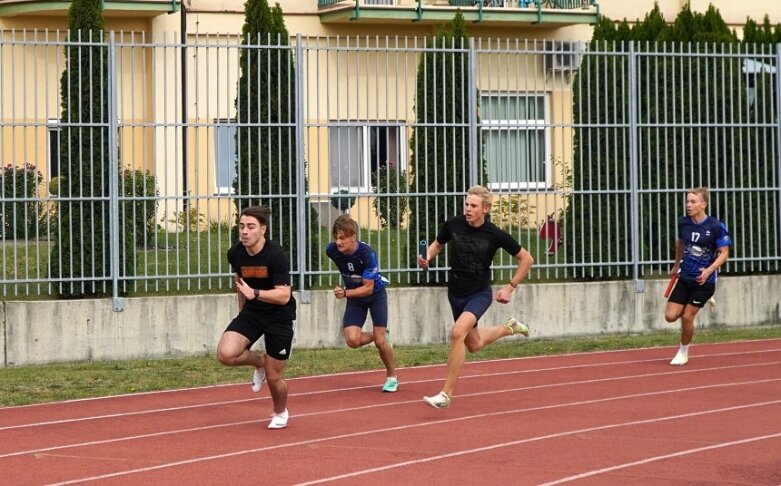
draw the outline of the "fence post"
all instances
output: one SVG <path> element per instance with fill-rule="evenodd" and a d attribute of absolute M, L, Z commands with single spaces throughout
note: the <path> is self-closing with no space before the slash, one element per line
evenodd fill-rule
<path fill-rule="evenodd" d="M 778 203 L 775 208 L 781 208 L 781 43 L 776 43 L 775 79 L 776 121 L 776 169 L 775 173 L 778 178 L 776 182 L 779 186 L 777 188 L 777 193 Z M 781 235 L 781 218 L 776 218 L 778 226 L 776 234 Z M 781 241 L 776 249 L 777 254 L 781 252 Z"/>
<path fill-rule="evenodd" d="M 118 179 L 119 175 L 118 146 L 118 138 L 117 79 L 116 47 L 115 32 L 111 31 L 109 35 L 107 80 L 108 84 L 108 123 L 109 157 L 109 229 L 111 241 L 111 269 L 113 308 L 114 312 L 121 312 L 124 308 L 122 300 L 119 296 L 120 249 L 119 232 L 119 212 L 118 208 L 119 188 Z"/>
<path fill-rule="evenodd" d="M 479 169 L 480 165 L 478 161 L 479 154 L 478 149 L 477 105 L 476 86 L 476 67 L 475 40 L 472 36 L 467 39 L 469 44 L 468 57 L 468 77 L 467 81 L 468 91 L 468 101 L 469 105 L 468 109 L 469 129 L 469 149 L 470 187 L 479 184 L 484 184 L 488 181 L 480 181 L 478 177 L 482 174 Z"/>
<path fill-rule="evenodd" d="M 307 216 L 311 212 L 307 210 L 309 197 L 306 190 L 306 185 L 303 134 L 304 130 L 303 111 L 303 82 L 304 76 L 302 75 L 303 59 L 302 37 L 299 32 L 296 36 L 295 59 L 294 63 L 296 76 L 294 76 L 295 90 L 295 133 L 296 155 L 297 189 L 297 205 L 299 209 L 296 213 L 296 217 L 298 229 L 297 234 L 297 265 L 299 272 L 299 279 L 300 301 L 304 304 L 310 303 L 310 291 L 305 288 L 305 276 L 307 272 L 306 263 L 307 249 L 309 245 Z"/>
<path fill-rule="evenodd" d="M 635 291 L 639 293 L 644 292 L 644 281 L 640 280 L 639 263 L 640 256 L 639 241 L 639 201 L 638 174 L 639 168 L 638 139 L 638 129 L 637 112 L 638 108 L 637 97 L 637 71 L 635 46 L 634 42 L 630 40 L 629 45 L 628 71 L 629 101 L 629 126 L 630 202 L 630 219 L 632 267 L 633 278 L 635 282 Z"/>

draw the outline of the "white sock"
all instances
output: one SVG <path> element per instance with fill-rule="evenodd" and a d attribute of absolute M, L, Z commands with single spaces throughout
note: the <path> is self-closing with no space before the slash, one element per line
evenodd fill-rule
<path fill-rule="evenodd" d="M 689 345 L 686 345 L 680 344 L 679 351 L 680 352 L 685 355 L 689 355 L 688 354 Z"/>

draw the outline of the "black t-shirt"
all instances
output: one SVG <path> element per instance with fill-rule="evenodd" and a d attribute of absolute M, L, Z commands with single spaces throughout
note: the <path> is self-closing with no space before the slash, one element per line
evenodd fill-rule
<path fill-rule="evenodd" d="M 513 256 L 517 255 L 522 249 L 521 245 L 510 235 L 497 227 L 489 221 L 485 221 L 481 227 L 472 227 L 467 223 L 464 214 L 452 218 L 445 222 L 441 228 L 436 238 L 437 242 L 443 245 L 453 241 L 449 252 L 451 269 L 448 285 L 449 291 L 458 296 L 467 296 L 491 285 L 491 273 L 490 269 L 494 255 L 498 249 L 502 248 Z"/>
<path fill-rule="evenodd" d="M 267 239 L 262 250 L 254 256 L 250 256 L 244 246 L 239 242 L 232 246 L 226 254 L 233 271 L 241 277 L 252 289 L 270 290 L 279 285 L 291 286 L 290 266 L 287 254 L 278 243 Z M 261 312 L 268 318 L 287 320 L 296 320 L 296 303 L 291 294 L 290 300 L 284 305 L 273 304 L 253 299 L 245 302 L 244 309 Z"/>

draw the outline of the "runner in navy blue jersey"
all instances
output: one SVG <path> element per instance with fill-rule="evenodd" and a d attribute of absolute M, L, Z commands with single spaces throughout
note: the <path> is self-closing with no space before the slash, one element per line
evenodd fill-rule
<path fill-rule="evenodd" d="M 386 288 L 387 281 L 381 276 L 376 253 L 369 245 L 357 239 L 358 225 L 349 215 L 341 215 L 335 221 L 332 228 L 332 234 L 335 241 L 328 244 L 326 248 L 326 255 L 333 260 L 342 275 L 343 286 L 337 286 L 334 290 L 334 296 L 338 299 L 346 299 L 346 306 L 342 324 L 346 343 L 352 348 L 357 348 L 374 342 L 386 370 L 386 380 L 382 388 L 382 392 L 395 392 L 398 387 L 393 349 L 389 338 L 388 325 L 388 306 Z M 371 314 L 373 329 L 371 333 L 362 331 L 368 313 Z"/>
<path fill-rule="evenodd" d="M 687 215 L 679 219 L 675 247 L 675 261 L 670 274 L 678 274 L 677 282 L 668 300 L 665 310 L 665 319 L 671 323 L 681 320 L 681 337 L 679 349 L 670 364 L 676 366 L 685 365 L 688 361 L 688 350 L 694 334 L 694 319 L 698 312 L 714 294 L 718 270 L 727 260 L 732 241 L 725 225 L 715 218 L 705 214 L 710 194 L 706 188 L 694 188 L 687 193 L 686 200 Z"/>

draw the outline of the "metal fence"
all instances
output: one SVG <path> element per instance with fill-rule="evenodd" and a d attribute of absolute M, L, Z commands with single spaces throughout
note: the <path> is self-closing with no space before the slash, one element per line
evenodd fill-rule
<path fill-rule="evenodd" d="M 441 254 L 431 272 L 418 270 L 414 258 L 421 240 L 430 241 L 444 219 L 460 212 L 465 191 L 471 184 L 486 184 L 496 196 L 491 220 L 512 233 L 536 258 L 531 280 L 634 279 L 641 290 L 643 280 L 666 274 L 673 259 L 676 221 L 684 212 L 685 189 L 705 184 L 711 188 L 710 213 L 726 223 L 736 242 L 725 273 L 778 272 L 781 265 L 780 46 L 682 45 L 587 45 L 565 42 L 476 39 L 451 47 L 418 38 L 376 37 L 296 38 L 263 46 L 245 46 L 237 35 L 198 35 L 181 45 L 176 36 L 149 41 L 137 33 L 108 33 L 99 41 L 69 38 L 66 32 L 0 31 L 0 152 L 2 156 L 2 243 L 0 283 L 3 297 L 96 294 L 120 295 L 191 291 L 225 291 L 233 285 L 225 253 L 235 239 L 236 207 L 260 201 L 275 208 L 269 235 L 287 245 L 298 289 L 329 288 L 339 282 L 336 270 L 323 254 L 334 218 L 347 211 L 361 224 L 361 238 L 377 250 L 382 270 L 398 285 L 435 284 L 445 280 L 449 254 Z M 496 278 L 504 278 L 515 265 L 507 254 L 495 259 Z"/>

